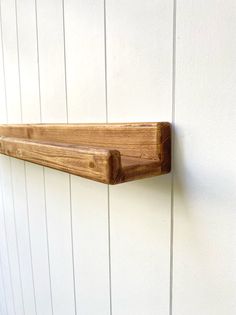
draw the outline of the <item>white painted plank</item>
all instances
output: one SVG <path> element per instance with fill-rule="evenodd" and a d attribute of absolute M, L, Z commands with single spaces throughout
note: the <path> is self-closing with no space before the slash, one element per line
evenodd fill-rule
<path fill-rule="evenodd" d="M 162 177 L 148 179 L 116 186 L 110 187 L 111 254 L 112 305 L 113 315 L 146 314 L 169 314 L 170 234 L 170 204 L 171 200 L 170 176 L 166 175 Z M 109 121 L 171 121 L 172 76 L 172 1 L 136 1 L 134 6 L 133 1 L 107 1 L 107 55 L 108 87 L 108 114 Z"/>
<path fill-rule="evenodd" d="M 77 309 L 79 313 L 91 315 L 95 314 L 99 314 L 103 315 L 110 314 L 109 277 L 108 236 L 108 205 L 107 186 L 97 183 L 75 176 L 71 176 L 71 188 L 73 228 L 73 235 L 75 270 Z M 65 24 L 66 46 L 67 84 L 69 122 L 106 122 L 105 88 L 104 28 L 104 10 L 103 1 L 76 1 L 73 0 L 65 2 Z"/>
<path fill-rule="evenodd" d="M 106 118 L 105 93 L 105 69 L 104 46 L 104 8 L 102 0 L 96 1 L 88 1 L 84 0 L 80 1 L 73 0 L 65 1 L 66 50 L 67 72 L 68 106 L 69 122 L 105 122 Z"/>
<path fill-rule="evenodd" d="M 8 250 L 6 236 L 5 222 L 4 213 L 4 208 L 3 195 L 2 186 L 3 182 L 2 169 L 0 169 L 1 173 L 1 177 L 0 185 L 1 183 L 0 200 L 0 234 L 1 246 L 0 250 L 1 254 L 1 265 L 2 281 L 5 294 L 6 304 L 6 314 L 10 315 L 15 314 L 15 304 L 13 294 L 12 281 L 10 269 Z"/>
<path fill-rule="evenodd" d="M 5 81 L 4 62 L 4 58 L 2 42 L 2 22 L 0 18 L 0 91 L 1 91 L 0 96 L 0 123 L 6 123 L 7 119 L 6 96 L 5 93 L 5 84 L 4 79 Z M 1 2 L 0 4 L 0 16 L 1 18 Z"/>
<path fill-rule="evenodd" d="M 5 288 L 4 277 L 2 267 L 2 256 L 0 252 L 0 314 L 2 315 L 6 315 L 7 313 L 6 296 L 5 292 Z"/>
<path fill-rule="evenodd" d="M 172 16 L 173 14 L 172 1 L 153 0 L 144 2 L 140 0 L 134 2 L 131 0 L 122 0 L 120 1 L 112 0 L 107 2 L 107 53 L 109 121 L 163 121 L 171 119 L 171 97 L 172 57 Z"/>
<path fill-rule="evenodd" d="M 13 123 L 19 122 L 21 118 L 20 95 L 18 66 L 17 45 L 16 20 L 15 4 L 15 0 L 1 0 L 1 12 L 2 30 L 3 52 L 4 57 L 5 79 L 5 83 L 7 98 L 8 122 Z M 14 93 L 11 92 L 14 91 Z"/>
<path fill-rule="evenodd" d="M 30 163 L 26 163 L 26 171 L 28 200 L 29 216 L 30 230 L 32 254 L 32 259 L 34 279 L 37 315 L 52 314 L 52 309 L 50 285 L 50 274 L 48 256 L 47 233 L 45 210 L 44 182 L 43 171 L 42 167 Z"/>
<path fill-rule="evenodd" d="M 1 156 L 1 168 L 3 196 L 4 219 L 5 223 L 6 231 L 6 238 L 9 261 L 8 262 L 11 275 L 11 279 L 15 310 L 15 314 L 24 314 L 24 305 L 23 298 L 22 283 L 20 275 L 20 266 L 19 255 L 18 242 L 16 232 L 15 211 L 13 195 L 12 187 L 11 170 L 10 159 L 5 156 Z"/>
<path fill-rule="evenodd" d="M 50 264 L 52 287 L 53 309 L 56 314 L 74 314 L 75 312 L 74 298 L 73 275 L 72 253 L 71 238 L 70 201 L 70 194 L 68 182 L 68 174 L 61 172 L 56 172 L 50 168 L 45 168 L 46 198 L 48 229 L 49 248 L 50 258 Z"/>
<path fill-rule="evenodd" d="M 2 161 L 0 156 L 0 240 L 1 270 L 1 276 L 2 286 L 4 291 L 5 297 L 5 314 L 15 314 L 15 304 L 13 294 L 12 283 L 12 279 L 10 269 L 7 240 L 6 237 L 5 219 L 4 214 L 3 189 Z M 4 57 L 2 43 L 2 18 L 0 21 L 0 68 L 1 66 L 0 75 L 0 119 L 1 123 L 7 123 L 7 117 L 5 88 L 5 84 L 4 79 L 5 81 L 4 70 Z M 1 2 L 0 4 L 0 10 L 1 8 Z"/>
<path fill-rule="evenodd" d="M 40 78 L 41 90 L 41 98 L 42 116 L 43 122 L 65 122 L 66 113 L 65 94 L 65 81 L 64 60 L 63 37 L 63 20 L 62 1 L 56 0 L 51 1 L 41 0 L 37 2 L 38 33 L 39 45 Z"/>
<path fill-rule="evenodd" d="M 17 237 L 17 241 L 19 254 L 20 270 L 22 283 L 22 287 L 24 300 L 24 314 L 32 315 L 36 314 L 36 308 L 35 295 L 33 274 L 32 265 L 31 245 L 30 242 L 28 209 L 26 192 L 25 173 L 25 164 L 23 161 L 15 159 L 11 159 L 13 193 L 15 212 L 16 229 Z"/>
<path fill-rule="evenodd" d="M 71 315 L 75 313 L 73 270 L 71 230 L 70 193 L 69 175 L 49 169 L 45 169 L 44 178 L 45 182 L 46 202 L 46 208 L 48 231 L 49 255 L 53 308 L 53 312 L 58 315 L 67 313 Z M 63 9 L 61 1 L 50 1 L 42 0 L 37 3 L 38 32 L 39 42 L 39 54 L 41 93 L 42 122 L 67 122 L 67 115 L 65 81 L 64 47 L 63 32 Z"/>
<path fill-rule="evenodd" d="M 35 2 L 30 0 L 25 0 L 23 1 L 17 1 L 17 17 L 19 48 L 19 64 L 21 83 L 22 114 L 22 122 L 29 123 L 40 123 L 40 98 L 39 91 L 38 68 L 37 43 L 36 24 L 35 6 Z"/>
<path fill-rule="evenodd" d="M 236 242 L 236 171 L 235 167 L 236 161 L 235 141 L 236 133 L 236 110 L 235 106 L 236 92 L 235 88 L 236 76 L 236 42 L 235 38 L 236 20 L 236 1 L 180 1 L 177 6 L 177 31 L 176 90 L 176 129 L 175 164 L 176 169 L 174 203 L 175 220 L 174 237 L 174 277 L 173 300 L 173 314 L 209 315 L 234 314 L 236 310 L 236 276 L 235 272 L 236 258 L 235 246 Z"/>
<path fill-rule="evenodd" d="M 103 315 L 110 314 L 109 291 L 109 273 L 108 240 L 108 209 L 107 186 L 84 179 L 78 177 L 72 176 L 71 181 L 72 191 L 73 231 L 75 266 L 76 292 L 77 308 L 80 313 L 88 315 L 96 314 Z"/>
<path fill-rule="evenodd" d="M 113 314 L 129 314 L 132 312 L 135 314 L 155 314 L 159 312 L 164 314 L 168 314 L 169 299 L 169 265 L 170 223 L 170 179 L 168 175 L 159 180 L 155 178 L 125 184 L 118 186 L 110 187 L 111 248 L 111 268 L 112 290 L 112 300 Z"/>
<path fill-rule="evenodd" d="M 18 65 L 17 42 L 16 19 L 15 1 L 1 1 L 2 40 L 3 50 L 5 77 L 7 116 L 8 122 L 17 122 L 21 121 L 20 90 Z M 4 211 L 4 215 L 6 231 L 6 237 L 9 261 L 9 266 L 11 274 L 12 287 L 14 299 L 15 313 L 24 314 L 24 306 L 22 282 L 21 273 L 20 275 L 21 269 L 19 253 L 18 238 L 16 226 L 16 210 L 14 202 L 14 197 L 12 189 L 12 170 L 11 159 L 4 157 L 1 158 L 2 164 L 3 183 Z"/>
<path fill-rule="evenodd" d="M 31 258 L 30 241 L 28 221 L 28 213 L 25 186 L 25 167 L 24 163 L 11 158 L 10 163 L 10 174 L 13 192 L 12 198 L 15 229 L 18 261 L 19 267 L 15 272 L 19 272 L 19 276 L 23 298 L 22 310 L 17 308 L 17 312 L 22 312 L 25 314 L 35 314 L 35 302 L 33 278 L 32 271 Z M 17 3 L 12 1 L 5 5 L 5 11 L 2 10 L 2 16 L 4 16 L 8 23 L 3 24 L 3 34 L 4 54 L 6 81 L 6 87 L 12 86 L 6 89 L 6 96 L 8 111 L 8 122 L 14 122 L 18 123 L 22 122 L 20 90 L 21 87 L 20 82 L 21 77 L 19 72 L 20 68 L 18 62 L 18 23 L 17 25 L 18 18 Z M 13 263 L 16 264 L 17 260 Z M 8 24 L 10 21 L 11 25 Z"/>
<path fill-rule="evenodd" d="M 48 261 L 47 231 L 46 226 L 43 168 L 29 163 L 25 163 L 26 182 L 25 190 L 26 204 L 29 222 L 29 233 L 32 264 L 34 285 L 32 289 L 28 288 L 31 294 L 35 293 L 32 299 L 32 304 L 35 297 L 35 307 L 38 315 L 51 314 L 52 312 L 50 285 L 50 276 Z M 21 81 L 21 86 L 23 122 L 28 123 L 35 123 L 40 122 L 40 87 L 38 65 L 37 42 L 37 31 L 35 2 L 27 0 L 27 1 L 17 3 L 19 48 L 19 54 Z M 25 176 L 23 173 L 21 176 Z"/>

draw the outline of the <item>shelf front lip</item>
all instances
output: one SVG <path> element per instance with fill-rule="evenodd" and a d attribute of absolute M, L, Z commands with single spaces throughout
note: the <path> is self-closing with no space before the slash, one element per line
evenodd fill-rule
<path fill-rule="evenodd" d="M 120 154 L 118 151 L 101 148 L 80 146 L 76 145 L 70 145 L 59 143 L 54 143 L 7 137 L 0 137 L 0 153 L 9 156 L 30 162 L 62 171 L 104 183 L 113 183 L 116 177 L 121 164 L 120 161 Z"/>
<path fill-rule="evenodd" d="M 0 153 L 44 166 L 49 167 L 93 180 L 108 184 L 116 184 L 143 178 L 165 174 L 170 171 L 170 123 L 128 123 L 126 124 L 49 124 L 23 125 L 0 125 Z M 71 143 L 71 138 L 73 142 L 84 142 L 88 140 L 88 145 Z M 50 141 L 43 141 L 42 139 L 45 134 Z M 114 139 L 114 144 L 109 147 L 105 147 Z M 59 143 L 58 139 L 67 140 Z M 49 135 L 45 132 L 49 129 Z M 91 138 L 92 134 L 96 138 Z"/>

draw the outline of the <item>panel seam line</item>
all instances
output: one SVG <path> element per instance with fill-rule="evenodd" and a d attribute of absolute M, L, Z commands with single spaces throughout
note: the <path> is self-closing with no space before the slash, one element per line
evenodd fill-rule
<path fill-rule="evenodd" d="M 174 164 L 174 136 L 175 114 L 175 106 L 176 78 L 176 20 L 177 4 L 177 0 L 173 0 L 173 18 L 172 41 L 172 130 L 171 157 L 172 161 L 171 162 L 171 166 L 172 170 L 171 175 L 171 211 L 170 216 L 171 214 L 170 223 L 170 264 L 169 293 L 169 315 L 173 315 L 173 271 L 174 253 L 173 255 L 174 247 Z"/>
<path fill-rule="evenodd" d="M 107 185 L 107 198 L 108 214 L 107 212 L 108 217 L 107 219 L 108 225 L 108 229 L 107 234 L 108 232 L 108 264 L 109 290 L 109 297 L 110 315 L 112 315 L 113 311 L 112 302 L 112 279 L 111 248 L 111 221 L 110 200 L 110 187 L 111 186 Z M 109 121 L 108 106 L 108 84 L 107 73 L 108 75 L 107 66 L 107 15 L 106 0 L 104 0 L 103 7 L 104 5 L 104 58 L 105 74 L 104 72 L 105 78 L 105 99 L 106 119 L 106 123 L 110 122 Z"/>

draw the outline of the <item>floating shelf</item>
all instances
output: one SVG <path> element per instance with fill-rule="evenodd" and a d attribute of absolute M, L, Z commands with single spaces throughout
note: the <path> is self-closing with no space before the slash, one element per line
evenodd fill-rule
<path fill-rule="evenodd" d="M 171 138 L 171 127 L 169 123 L 163 122 L 158 123 L 133 123 L 111 124 L 34 124 L 0 125 L 0 153 L 13 157 L 56 169 L 69 173 L 107 184 L 116 184 L 164 174 L 170 172 L 171 164 L 170 148 Z"/>

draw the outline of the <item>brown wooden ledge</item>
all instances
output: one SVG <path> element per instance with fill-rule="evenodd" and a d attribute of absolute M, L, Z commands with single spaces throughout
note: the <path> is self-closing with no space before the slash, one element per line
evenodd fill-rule
<path fill-rule="evenodd" d="M 171 127 L 169 123 L 163 122 L 158 123 L 133 123 L 111 124 L 29 124 L 7 125 L 0 125 L 0 153 L 31 162 L 104 183 L 111 184 L 116 184 L 125 182 L 164 174 L 170 172 L 171 164 L 171 155 L 170 151 L 171 143 Z"/>

